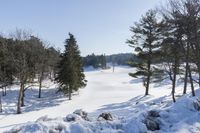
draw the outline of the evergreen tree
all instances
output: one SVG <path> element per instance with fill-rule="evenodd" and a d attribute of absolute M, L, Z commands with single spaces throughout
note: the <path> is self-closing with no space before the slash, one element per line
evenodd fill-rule
<path fill-rule="evenodd" d="M 133 36 L 132 36 L 131 40 L 128 40 L 129 45 L 135 49 L 135 51 L 137 54 L 138 59 L 140 59 L 140 62 L 130 62 L 130 65 L 137 68 L 137 72 L 128 74 L 133 77 L 142 77 L 143 81 L 143 84 L 145 87 L 146 88 L 145 95 L 148 95 L 149 93 L 149 86 L 153 72 L 153 68 L 152 66 L 153 60 L 156 56 L 156 55 L 159 51 L 158 52 L 158 48 L 160 45 L 159 41 L 160 27 L 159 28 L 160 21 L 159 23 L 156 17 L 156 13 L 154 10 L 150 10 L 145 14 L 147 15 L 143 16 L 139 23 L 135 23 L 135 26 L 131 27 L 131 31 L 133 32 Z"/>
<path fill-rule="evenodd" d="M 81 58 L 79 49 L 76 41 L 73 35 L 69 33 L 69 40 L 68 38 L 65 42 L 65 50 L 63 54 L 61 56 L 61 60 L 58 67 L 59 70 L 57 76 L 56 80 L 60 85 L 60 90 L 64 92 L 64 93 L 68 93 L 69 97 L 69 100 L 71 100 L 71 93 L 72 95 L 73 91 L 77 91 L 79 88 L 84 87 L 86 86 L 86 82 L 84 72 L 83 74 L 83 69 L 82 58 Z"/>

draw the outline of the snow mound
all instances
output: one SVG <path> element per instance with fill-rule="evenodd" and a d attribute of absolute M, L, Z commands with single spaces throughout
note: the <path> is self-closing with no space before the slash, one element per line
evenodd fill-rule
<path fill-rule="evenodd" d="M 103 121 L 97 120 L 93 121 L 89 121 L 80 115 L 85 111 L 80 110 L 76 110 L 73 114 L 70 114 L 65 117 L 67 118 L 57 118 L 53 119 L 49 118 L 46 116 L 40 118 L 35 122 L 30 122 L 21 126 L 17 126 L 12 129 L 9 131 L 3 132 L 6 133 L 120 133 L 124 132 L 120 129 L 122 127 L 120 122 L 117 120 L 113 121 L 115 122 L 107 121 Z"/>
<path fill-rule="evenodd" d="M 200 90 L 196 90 L 196 96 L 192 98 L 191 93 L 178 98 L 176 103 L 172 103 L 171 96 L 167 96 L 147 101 L 139 102 L 132 100 L 123 103 L 124 106 L 131 107 L 131 109 L 127 114 L 127 108 L 119 110 L 118 114 L 122 113 L 125 117 L 112 117 L 117 112 L 109 110 L 109 116 L 113 120 L 100 119 L 96 116 L 92 116 L 93 118 L 88 120 L 87 112 L 81 110 L 77 110 L 72 114 L 67 115 L 65 118 L 59 118 L 51 119 L 46 116 L 39 118 L 36 122 L 32 122 L 19 126 L 15 127 L 9 131 L 4 133 L 47 133 L 51 132 L 67 133 L 143 133 L 147 132 L 166 133 L 184 133 L 196 133 L 200 132 L 200 112 L 199 108 L 200 94 Z M 104 112 L 105 117 L 105 111 L 99 114 L 100 117 Z"/>

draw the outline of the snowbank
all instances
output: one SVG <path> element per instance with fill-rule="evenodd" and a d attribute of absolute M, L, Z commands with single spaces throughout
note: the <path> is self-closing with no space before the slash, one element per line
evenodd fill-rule
<path fill-rule="evenodd" d="M 108 120 L 102 119 L 98 119 L 98 117 L 93 116 L 89 118 L 86 112 L 84 112 L 81 110 L 76 111 L 72 114 L 67 115 L 65 118 L 61 118 L 51 119 L 46 116 L 42 117 L 35 122 L 31 122 L 23 125 L 15 127 L 11 130 L 4 133 L 28 133 L 47 133 L 51 132 L 72 133 L 143 133 L 151 131 L 158 133 L 167 133 L 171 132 L 182 133 L 196 133 L 200 132 L 200 89 L 196 91 L 196 96 L 191 98 L 191 93 L 178 98 L 176 103 L 172 103 L 171 96 L 167 96 L 147 101 L 141 102 L 141 103 L 136 100 L 131 100 L 123 103 L 124 106 L 131 107 L 128 113 L 125 113 L 128 108 L 120 109 L 119 108 L 118 113 L 121 113 L 124 117 L 119 116 L 115 113 L 110 110 L 113 119 Z M 144 97 L 140 97 L 141 100 L 146 98 Z M 158 127 L 151 127 L 156 126 Z"/>
<path fill-rule="evenodd" d="M 3 97 L 3 112 L 0 116 L 0 132 L 13 133 L 40 133 L 51 132 L 55 133 L 59 132 L 68 133 L 88 133 L 92 132 L 101 133 L 144 133 L 153 130 L 152 132 L 161 133 L 170 133 L 174 132 L 179 133 L 200 133 L 200 90 L 196 90 L 196 97 L 191 97 L 191 93 L 181 97 L 180 96 L 183 86 L 181 85 L 177 86 L 176 91 L 177 96 L 176 97 L 177 101 L 175 104 L 172 102 L 171 95 L 167 96 L 165 95 L 171 93 L 171 85 L 167 83 L 165 84 L 151 84 L 150 95 L 143 97 L 144 89 L 140 80 L 131 78 L 127 73 L 134 71 L 132 68 L 116 67 L 113 73 L 112 69 L 88 72 L 86 72 L 86 77 L 88 81 L 88 84 L 86 88 L 80 90 L 79 95 L 74 95 L 72 100 L 70 101 L 65 97 L 59 94 L 55 93 L 57 89 L 55 85 L 50 85 L 50 88 L 43 88 L 41 100 L 37 98 L 38 92 L 38 88 L 35 88 L 28 90 L 25 98 L 25 102 L 26 106 L 22 108 L 23 110 L 23 114 L 15 115 L 18 90 L 19 86 L 14 86 L 9 90 L 7 96 Z M 113 117 L 108 116 L 107 120 L 98 117 L 103 113 L 107 113 L 108 111 Z M 73 113 L 71 112 L 80 108 L 90 113 L 82 112 L 79 110 Z M 101 116 L 107 117 L 105 114 Z"/>

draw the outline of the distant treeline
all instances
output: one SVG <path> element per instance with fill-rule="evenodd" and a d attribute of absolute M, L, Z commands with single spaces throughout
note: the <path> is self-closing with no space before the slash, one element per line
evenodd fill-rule
<path fill-rule="evenodd" d="M 102 54 L 103 55 L 95 55 L 94 53 L 90 55 L 88 55 L 85 57 L 83 57 L 83 63 L 85 67 L 89 66 L 93 66 L 95 68 L 101 68 L 105 69 L 106 67 L 106 62 L 107 64 L 106 60 L 106 56 Z"/>
<path fill-rule="evenodd" d="M 121 53 L 119 54 L 115 54 L 107 56 L 106 55 L 106 60 L 109 64 L 110 63 L 117 65 L 128 65 L 130 61 L 134 60 L 135 61 L 139 61 L 136 56 L 132 53 Z"/>
<path fill-rule="evenodd" d="M 114 65 L 128 65 L 128 62 L 132 60 L 136 61 L 138 60 L 136 56 L 134 54 L 130 53 L 123 53 L 110 55 L 106 56 L 105 54 L 99 55 L 95 55 L 94 53 L 90 55 L 88 55 L 85 57 L 83 57 L 84 65 L 85 67 L 89 66 L 93 66 L 95 68 L 107 68 L 106 63 L 112 63 Z"/>

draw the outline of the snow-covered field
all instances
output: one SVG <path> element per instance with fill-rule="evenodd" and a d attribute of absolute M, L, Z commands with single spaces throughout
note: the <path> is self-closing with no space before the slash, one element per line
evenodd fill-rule
<path fill-rule="evenodd" d="M 44 87 L 41 100 L 37 98 L 37 88 L 34 88 L 27 91 L 25 97 L 25 107 L 23 107 L 23 114 L 18 115 L 14 114 L 16 110 L 17 86 L 12 87 L 8 92 L 6 97 L 3 97 L 3 112 L 0 116 L 0 132 L 7 131 L 13 128 L 12 131 L 22 130 L 20 132 L 36 132 L 40 133 L 47 132 L 61 132 L 81 133 L 100 132 L 109 133 L 113 132 L 118 133 L 122 132 L 131 133 L 147 132 L 147 128 L 145 124 L 153 122 L 153 124 L 159 123 L 160 130 L 156 132 L 177 132 L 184 133 L 191 132 L 196 133 L 200 132 L 200 111 L 198 111 L 198 107 L 195 108 L 193 103 L 196 102 L 200 105 L 196 99 L 200 96 L 200 91 L 197 91 L 197 97 L 190 97 L 190 94 L 184 96 L 178 99 L 179 95 L 181 92 L 182 85 L 178 84 L 178 88 L 176 92 L 177 96 L 177 103 L 173 104 L 170 95 L 170 82 L 165 82 L 165 84 L 152 84 L 150 90 L 150 95 L 144 98 L 144 88 L 140 79 L 133 79 L 127 74 L 135 69 L 127 67 L 116 67 L 113 74 L 112 69 L 104 70 L 89 70 L 85 72 L 88 83 L 87 87 L 81 90 L 72 97 L 73 100 L 70 101 L 61 94 L 55 94 L 56 90 L 56 85 L 49 82 L 44 83 L 50 88 L 45 88 Z M 110 112 L 113 117 L 113 121 L 107 121 L 99 120 L 98 117 L 103 112 Z M 89 121 L 82 118 L 78 115 L 72 114 L 76 109 L 81 109 L 89 113 L 88 116 Z M 67 122 L 68 117 L 77 118 L 72 122 Z M 69 113 L 71 115 L 66 118 Z"/>

